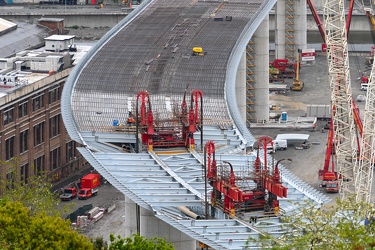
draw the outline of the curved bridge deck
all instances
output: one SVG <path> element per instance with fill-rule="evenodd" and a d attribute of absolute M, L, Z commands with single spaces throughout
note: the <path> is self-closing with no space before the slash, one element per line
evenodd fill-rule
<path fill-rule="evenodd" d="M 245 248 L 248 237 L 257 237 L 261 234 L 279 235 L 281 231 L 279 219 L 274 217 L 258 221 L 255 226 L 237 218 L 231 218 L 217 210 L 214 220 L 195 220 L 181 214 L 175 207 L 186 206 L 200 214 L 204 213 L 204 199 L 205 195 L 202 166 L 202 155 L 198 152 L 181 152 L 170 155 L 143 152 L 139 154 L 126 153 L 113 143 L 128 142 L 134 140 L 134 134 L 115 131 L 111 128 L 113 119 L 117 119 L 124 124 L 130 111 L 135 111 L 135 96 L 139 91 L 148 90 L 154 115 L 159 119 L 167 119 L 173 116 L 173 108 L 180 105 L 185 88 L 189 83 L 189 90 L 198 89 L 203 91 L 205 136 L 203 141 L 214 140 L 217 147 L 218 162 L 230 161 L 237 172 L 253 163 L 255 156 L 243 154 L 244 148 L 256 141 L 242 120 L 237 106 L 235 92 L 236 70 L 247 43 L 256 29 L 277 1 L 249 0 L 232 0 L 226 1 L 204 0 L 144 0 L 140 6 L 103 37 L 72 71 L 64 88 L 62 100 L 62 113 L 67 130 L 72 138 L 84 146 L 79 150 L 89 163 L 117 188 L 139 205 L 154 212 L 157 217 L 195 239 L 217 249 L 241 249 Z M 286 214 L 297 208 L 287 201 L 298 201 L 313 200 L 318 205 L 328 199 L 282 168 L 282 176 L 284 183 L 289 189 L 289 198 L 281 200 L 281 208 Z M 202 47 L 207 54 L 203 56 L 192 56 L 192 47 Z M 201 144 L 198 133 L 195 137 L 197 144 Z M 225 131 L 218 127 L 227 127 Z"/>

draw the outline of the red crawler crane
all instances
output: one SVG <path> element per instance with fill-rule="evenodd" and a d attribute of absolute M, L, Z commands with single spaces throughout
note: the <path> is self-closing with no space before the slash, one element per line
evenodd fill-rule
<path fill-rule="evenodd" d="M 265 161 L 262 166 L 259 157 L 259 150 L 255 166 L 254 177 L 248 177 L 247 180 L 252 180 L 257 184 L 256 188 L 249 190 L 244 190 L 236 185 L 236 177 L 234 173 L 232 165 L 228 162 L 222 161 L 229 166 L 229 174 L 227 175 L 218 173 L 215 157 L 215 149 L 213 141 L 208 141 L 205 146 L 207 157 L 207 177 L 210 184 L 213 188 L 213 191 L 211 195 L 211 202 L 213 206 L 217 205 L 219 200 L 223 199 L 223 211 L 234 217 L 236 209 L 255 210 L 259 209 L 272 210 L 277 213 L 279 209 L 279 203 L 276 197 L 287 197 L 287 188 L 281 185 L 280 173 L 277 166 L 275 168 L 271 173 L 266 166 L 266 146 L 268 142 L 263 143 L 265 155 Z M 266 203 L 266 197 L 268 193 L 268 200 Z"/>
<path fill-rule="evenodd" d="M 338 176 L 336 170 L 335 172 L 334 159 L 334 152 L 335 148 L 334 143 L 334 135 L 332 117 L 331 118 L 326 148 L 325 160 L 323 169 L 319 170 L 318 174 L 321 181 L 321 186 L 326 188 L 327 193 L 328 192 L 338 192 Z"/>
<path fill-rule="evenodd" d="M 332 193 L 336 193 L 339 191 L 338 184 L 338 178 L 342 178 L 342 176 L 338 176 L 338 174 L 335 170 L 334 161 L 335 154 L 334 135 L 332 117 L 331 117 L 326 148 L 325 159 L 323 169 L 320 169 L 318 173 L 319 179 L 321 182 L 321 187 L 325 187 L 327 192 Z M 359 110 L 353 99 L 352 101 L 353 118 L 358 132 L 357 137 L 357 147 L 358 151 L 357 155 L 361 154 L 360 153 L 360 141 L 359 137 L 362 137 L 363 131 L 363 126 L 362 121 L 360 117 Z"/>

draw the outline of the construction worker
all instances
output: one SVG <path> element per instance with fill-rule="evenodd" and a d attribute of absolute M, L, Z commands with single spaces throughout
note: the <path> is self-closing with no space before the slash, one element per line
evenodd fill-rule
<path fill-rule="evenodd" d="M 132 125 L 132 124 L 136 123 L 136 121 L 133 114 L 131 113 L 133 112 L 129 112 L 129 116 L 127 121 L 128 125 Z"/>

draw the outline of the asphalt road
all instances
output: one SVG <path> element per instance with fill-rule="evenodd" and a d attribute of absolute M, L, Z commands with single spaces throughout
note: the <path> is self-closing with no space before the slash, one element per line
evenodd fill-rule
<path fill-rule="evenodd" d="M 105 213 L 103 217 L 98 221 L 91 226 L 81 229 L 80 232 L 89 237 L 94 238 L 101 237 L 109 242 L 109 236 L 112 232 L 115 236 L 119 235 L 123 237 L 125 236 L 125 198 L 123 194 L 111 185 L 108 183 L 106 184 L 101 184 L 99 187 L 99 191 L 97 196 L 94 196 L 86 200 L 79 200 L 76 198 L 70 201 L 60 202 L 59 206 L 59 210 L 62 211 L 68 209 L 68 211 L 74 211 L 82 206 L 92 204 L 93 207 L 107 208 L 114 204 L 117 207 L 109 213 Z M 63 218 L 70 214 L 64 211 Z"/>

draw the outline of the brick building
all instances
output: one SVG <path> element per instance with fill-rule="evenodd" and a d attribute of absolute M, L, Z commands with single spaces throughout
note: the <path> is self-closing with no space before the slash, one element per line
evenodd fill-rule
<path fill-rule="evenodd" d="M 25 71 L 13 71 L 6 73 L 0 67 L 0 83 L 6 82 L 7 84 L 0 84 L 0 159 L 3 163 L 15 158 L 19 160 L 19 169 L 16 170 L 8 164 L 0 164 L 0 178 L 19 176 L 20 180 L 27 182 L 28 177 L 45 171 L 52 179 L 55 182 L 63 178 L 71 176 L 76 172 L 88 166 L 85 160 L 76 149 L 77 143 L 70 139 L 65 129 L 61 115 L 60 108 L 60 98 L 64 84 L 72 68 L 71 67 L 62 70 L 56 73 L 49 73 Z"/>

